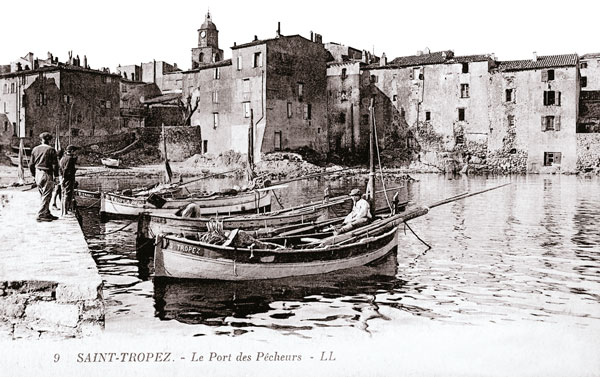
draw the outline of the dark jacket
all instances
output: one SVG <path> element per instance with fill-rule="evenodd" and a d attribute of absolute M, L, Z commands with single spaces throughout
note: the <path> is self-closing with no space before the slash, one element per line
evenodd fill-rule
<path fill-rule="evenodd" d="M 77 157 L 67 152 L 61 159 L 59 163 L 60 173 L 64 180 L 75 180 L 76 165 Z"/>
<path fill-rule="evenodd" d="M 53 147 L 45 144 L 41 144 L 32 149 L 31 155 L 31 159 L 29 165 L 32 176 L 36 177 L 35 176 L 35 170 L 38 169 L 46 171 L 49 174 L 55 177 L 58 175 L 58 163 L 56 151 Z"/>

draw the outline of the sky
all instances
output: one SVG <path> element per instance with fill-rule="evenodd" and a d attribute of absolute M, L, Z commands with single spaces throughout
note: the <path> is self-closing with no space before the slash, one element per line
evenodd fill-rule
<path fill-rule="evenodd" d="M 598 2 L 577 0 L 565 1 L 528 1 L 524 0 L 480 1 L 460 0 L 368 1 L 364 0 L 330 1 L 323 0 L 279 1 L 247 0 L 243 1 L 137 0 L 103 0 L 91 2 L 80 0 L 30 0 L 4 2 L 0 8 L 0 64 L 7 64 L 30 51 L 42 59 L 51 51 L 61 61 L 66 61 L 70 50 L 82 59 L 86 54 L 91 68 L 109 67 L 113 71 L 119 65 L 137 64 L 155 59 L 177 64 L 182 70 L 191 68 L 191 48 L 197 46 L 197 30 L 203 22 L 208 8 L 219 31 L 219 45 L 229 59 L 233 43 L 251 42 L 255 34 L 260 39 L 273 38 L 279 21 L 283 35 L 298 34 L 310 38 L 310 31 L 322 34 L 324 42 L 334 42 L 372 51 L 379 55 L 384 51 L 390 60 L 394 57 L 412 55 L 428 47 L 431 51 L 454 50 L 455 55 L 494 53 L 501 60 L 530 59 L 534 51 L 539 55 L 600 52 Z"/>

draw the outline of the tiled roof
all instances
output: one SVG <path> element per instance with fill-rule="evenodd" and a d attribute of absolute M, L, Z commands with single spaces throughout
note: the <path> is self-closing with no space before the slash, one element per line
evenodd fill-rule
<path fill-rule="evenodd" d="M 59 70 L 62 71 L 76 71 L 80 72 L 112 76 L 118 78 L 122 77 L 116 73 L 104 72 L 104 71 L 86 68 L 70 65 L 66 65 L 63 63 L 59 63 L 59 65 L 47 66 L 42 67 L 32 70 L 24 70 L 16 72 L 4 73 L 6 74 L 0 74 L 0 77 L 12 77 L 24 75 L 30 75 L 41 72 L 50 72 Z"/>
<path fill-rule="evenodd" d="M 537 60 L 527 60 L 505 61 L 498 62 L 498 69 L 502 71 L 509 71 L 524 70 L 571 66 L 576 66 L 578 59 L 578 54 L 565 54 L 563 55 L 537 56 Z"/>
<path fill-rule="evenodd" d="M 403 57 L 399 57 L 392 60 L 390 65 L 394 65 L 398 67 L 407 66 L 421 65 L 434 64 L 439 64 L 444 62 L 448 59 L 453 57 L 453 53 L 450 49 L 446 51 L 441 51 L 428 54 L 416 55 Z"/>
<path fill-rule="evenodd" d="M 476 55 L 460 56 L 456 56 L 448 60 L 447 63 L 461 63 L 476 62 L 480 62 L 484 61 L 493 60 L 491 56 L 489 55 L 483 54 L 485 55 Z"/>
<path fill-rule="evenodd" d="M 585 59 L 596 59 L 600 58 L 600 53 L 589 53 L 581 56 L 580 59 L 584 60 Z"/>
<path fill-rule="evenodd" d="M 272 41 L 284 38 L 290 38 L 299 37 L 307 40 L 309 40 L 297 34 L 295 35 L 283 36 L 268 39 L 258 40 L 253 41 L 248 43 L 240 44 L 231 47 L 232 50 L 242 48 L 258 45 L 259 45 Z"/>

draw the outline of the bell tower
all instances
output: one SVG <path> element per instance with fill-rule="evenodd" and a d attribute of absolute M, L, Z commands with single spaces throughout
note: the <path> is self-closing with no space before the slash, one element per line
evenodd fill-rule
<path fill-rule="evenodd" d="M 202 65 L 218 62 L 223 59 L 223 51 L 218 46 L 218 31 L 215 24 L 212 21 L 210 12 L 207 12 L 204 22 L 198 30 L 198 47 L 192 49 L 192 69 L 196 68 Z"/>

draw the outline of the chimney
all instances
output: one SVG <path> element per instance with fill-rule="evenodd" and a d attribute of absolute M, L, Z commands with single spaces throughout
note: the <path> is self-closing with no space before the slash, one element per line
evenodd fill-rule
<path fill-rule="evenodd" d="M 50 61 L 51 64 L 52 62 L 53 56 L 51 52 L 49 52 L 48 51 L 47 56 Z"/>
<path fill-rule="evenodd" d="M 237 44 L 235 41 L 233 45 L 234 45 L 234 48 Z"/>
<path fill-rule="evenodd" d="M 379 65 L 382 67 L 387 65 L 387 58 L 385 53 L 383 52 L 380 60 Z"/>
<path fill-rule="evenodd" d="M 533 54 L 533 59 L 531 60 L 536 61 L 538 60 L 537 52 L 534 51 Z"/>
<path fill-rule="evenodd" d="M 314 31 L 310 31 L 310 38 L 311 42 L 314 41 L 313 32 Z"/>
<path fill-rule="evenodd" d="M 490 56 L 493 61 L 496 61 L 496 57 L 495 53 L 492 53 Z"/>
<path fill-rule="evenodd" d="M 257 35 L 254 35 L 254 37 L 253 41 L 258 41 Z"/>
<path fill-rule="evenodd" d="M 281 35 L 280 23 L 278 20 L 278 24 L 276 34 L 277 37 L 280 37 Z"/>
<path fill-rule="evenodd" d="M 445 60 L 447 56 L 446 52 L 444 50 L 441 54 L 442 58 Z"/>
<path fill-rule="evenodd" d="M 321 34 L 315 33 L 314 38 L 314 42 L 317 43 L 321 44 L 323 43 L 322 40 L 322 36 Z"/>
<path fill-rule="evenodd" d="M 426 47 L 423 52 L 425 54 L 430 54 L 430 49 L 427 47 Z"/>
<path fill-rule="evenodd" d="M 85 54 L 83 59 L 84 59 L 83 67 L 87 69 L 89 68 L 87 60 L 87 56 Z"/>
<path fill-rule="evenodd" d="M 423 51 L 422 50 L 418 50 L 416 54 L 416 56 L 422 56 L 423 55 Z"/>

